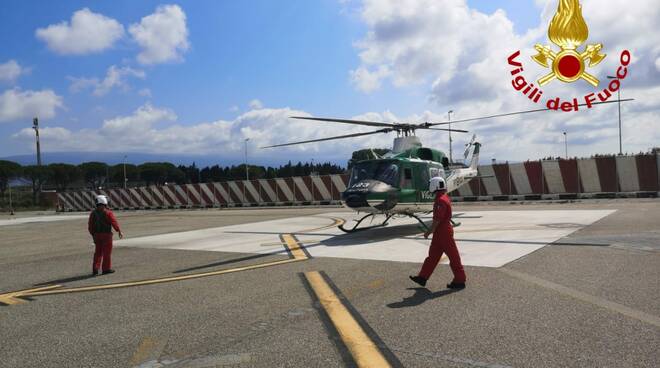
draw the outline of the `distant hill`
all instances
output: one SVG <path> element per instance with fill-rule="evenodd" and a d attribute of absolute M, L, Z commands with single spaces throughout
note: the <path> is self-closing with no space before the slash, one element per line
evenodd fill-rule
<path fill-rule="evenodd" d="M 211 155 L 191 155 L 159 154 L 131 153 L 127 155 L 126 163 L 139 164 L 146 162 L 170 162 L 176 165 L 182 164 L 189 165 L 193 162 L 199 167 L 209 166 L 217 164 L 224 165 L 239 164 L 243 162 L 219 160 Z M 91 161 L 98 161 L 110 164 L 115 164 L 122 163 L 124 159 L 124 154 L 118 153 L 92 152 L 44 152 L 42 155 L 42 160 L 44 164 L 59 163 L 78 164 Z M 29 165 L 36 164 L 36 157 L 33 153 L 28 155 L 18 155 L 0 158 L 4 160 L 14 161 L 22 165 Z"/>
<path fill-rule="evenodd" d="M 139 164 L 146 162 L 168 162 L 178 165 L 190 165 L 194 162 L 197 167 L 203 167 L 216 165 L 225 166 L 238 165 L 243 164 L 243 158 L 228 158 L 222 159 L 213 155 L 193 155 L 171 154 L 128 153 L 126 163 Z M 95 161 L 107 163 L 111 165 L 123 162 L 124 154 L 120 153 L 92 152 L 42 152 L 42 160 L 44 164 L 57 163 L 65 163 L 77 165 L 84 162 Z M 36 158 L 35 154 L 30 154 L 26 155 L 17 155 L 5 157 L 0 157 L 1 160 L 7 160 L 16 162 L 22 165 L 31 165 L 36 164 Z M 257 162 L 248 162 L 252 165 L 271 166 L 276 167 L 287 163 L 280 160 L 271 160 L 260 157 Z M 304 158 L 299 157 L 295 157 L 291 161 L 295 164 L 300 160 L 305 162 Z M 345 159 L 334 163 L 345 166 Z"/>

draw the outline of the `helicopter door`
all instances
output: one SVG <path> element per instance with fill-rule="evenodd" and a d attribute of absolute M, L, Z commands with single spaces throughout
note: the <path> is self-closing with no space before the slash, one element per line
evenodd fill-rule
<path fill-rule="evenodd" d="M 413 189 L 413 174 L 412 167 L 405 167 L 403 171 L 403 175 L 401 181 L 401 188 L 404 189 Z"/>
<path fill-rule="evenodd" d="M 415 167 L 416 186 L 415 184 L 416 192 L 417 202 L 423 202 L 428 195 L 428 187 L 430 178 L 429 175 L 429 171 L 426 164 L 422 165 L 419 165 Z"/>

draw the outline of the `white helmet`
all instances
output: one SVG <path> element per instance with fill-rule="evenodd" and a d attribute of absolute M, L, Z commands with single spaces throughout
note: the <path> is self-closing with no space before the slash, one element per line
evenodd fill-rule
<path fill-rule="evenodd" d="M 439 176 L 435 177 L 434 177 L 429 180 L 429 191 L 431 192 L 435 192 L 441 190 L 446 190 L 446 183 L 444 178 Z"/>
<path fill-rule="evenodd" d="M 95 201 L 96 205 L 102 204 L 107 206 L 108 204 L 108 200 L 106 196 L 104 195 L 98 195 Z"/>

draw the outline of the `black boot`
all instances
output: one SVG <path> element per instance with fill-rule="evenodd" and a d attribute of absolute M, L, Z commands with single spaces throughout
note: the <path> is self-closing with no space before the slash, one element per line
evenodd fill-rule
<path fill-rule="evenodd" d="M 107 274 L 111 274 L 115 272 L 115 270 L 111 269 L 109 269 L 102 272 L 103 275 Z"/>
<path fill-rule="evenodd" d="M 463 289 L 466 287 L 465 283 L 458 283 L 452 282 L 448 284 L 447 283 L 447 288 L 452 289 L 456 289 L 458 290 Z"/>
<path fill-rule="evenodd" d="M 420 276 L 409 276 L 410 279 L 416 283 L 423 287 L 425 287 L 427 281 L 428 280 Z"/>

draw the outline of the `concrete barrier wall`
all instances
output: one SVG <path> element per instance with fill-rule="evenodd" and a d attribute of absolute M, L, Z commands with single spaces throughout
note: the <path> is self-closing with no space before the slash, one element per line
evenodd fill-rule
<path fill-rule="evenodd" d="M 558 161 L 543 161 L 542 164 L 543 171 L 547 186 L 548 193 L 567 193 L 565 188 L 561 170 Z"/>
<path fill-rule="evenodd" d="M 595 159 L 586 159 L 582 160 L 578 160 L 578 166 L 579 176 L 584 192 L 601 192 L 600 180 L 599 178 L 597 165 Z"/>
<path fill-rule="evenodd" d="M 121 189 L 69 192 L 57 193 L 59 208 L 65 211 L 85 211 L 94 208 L 94 198 L 98 195 L 103 194 L 109 197 L 111 207 L 121 209 L 195 208 L 230 206 L 273 205 L 296 204 L 315 204 L 339 201 L 348 183 L 348 175 L 321 176 L 266 179 L 194 184 L 155 186 Z"/>
<path fill-rule="evenodd" d="M 625 192 L 640 191 L 638 171 L 637 169 L 636 158 L 633 156 L 620 156 L 616 158 L 616 166 L 619 185 L 620 191 Z"/>
<path fill-rule="evenodd" d="M 604 193 L 658 193 L 660 189 L 660 155 L 637 155 L 574 160 L 530 161 L 522 163 L 487 165 L 478 167 L 480 176 L 450 194 L 455 197 L 465 198 L 476 197 L 486 198 L 521 195 L 537 195 L 588 194 L 600 195 Z M 193 184 L 156 186 L 123 189 L 57 193 L 59 209 L 66 211 L 85 211 L 93 208 L 95 195 L 104 194 L 109 197 L 112 207 L 126 209 L 191 208 L 237 206 L 338 203 L 348 183 L 349 175 L 328 175 L 301 177 L 251 180 Z"/>
<path fill-rule="evenodd" d="M 492 165 L 485 165 L 479 167 L 479 175 L 483 177 L 482 182 L 486 189 L 488 195 L 501 195 L 502 191 L 495 175 L 495 172 Z"/>
<path fill-rule="evenodd" d="M 638 173 L 640 190 L 643 191 L 652 191 L 656 188 L 658 188 L 658 171 L 657 166 L 660 162 L 656 162 L 657 156 L 653 155 L 636 155 L 636 161 Z"/>
<path fill-rule="evenodd" d="M 528 176 L 525 168 L 525 164 L 521 163 L 509 164 L 509 166 L 513 182 L 517 191 L 517 194 L 523 195 L 532 194 L 532 190 Z"/>

